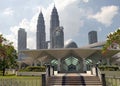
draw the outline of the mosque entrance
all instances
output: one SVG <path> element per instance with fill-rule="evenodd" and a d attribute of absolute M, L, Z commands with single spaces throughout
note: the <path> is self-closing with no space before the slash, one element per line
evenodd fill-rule
<path fill-rule="evenodd" d="M 71 72 L 75 72 L 76 70 L 76 66 L 72 64 L 68 66 L 68 71 Z"/>
<path fill-rule="evenodd" d="M 73 56 L 69 56 L 69 57 L 62 59 L 61 71 L 62 70 L 64 72 L 70 73 L 73 72 L 71 73 L 76 72 L 80 72 L 81 68 L 82 70 L 82 64 L 81 66 L 82 62 L 83 61 L 79 61 L 81 60 Z"/>

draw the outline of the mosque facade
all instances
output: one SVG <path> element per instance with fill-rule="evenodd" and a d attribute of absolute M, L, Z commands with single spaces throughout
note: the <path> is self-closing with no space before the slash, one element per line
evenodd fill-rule
<path fill-rule="evenodd" d="M 93 44 L 90 46 L 79 48 L 76 43 L 71 40 L 72 41 L 67 41 L 67 42 L 64 46 L 64 33 L 63 29 L 65 29 L 61 26 L 60 25 L 59 16 L 56 7 L 54 6 L 51 13 L 50 26 L 50 49 L 48 49 L 48 41 L 46 41 L 45 23 L 43 14 L 40 12 L 37 23 L 36 41 L 36 50 L 26 50 L 21 52 L 25 54 L 27 54 L 30 58 L 28 59 L 34 60 L 28 65 L 34 66 L 32 65 L 36 66 L 39 65 L 43 66 L 44 65 L 49 64 L 55 67 L 55 71 L 56 70 L 60 72 L 84 72 L 88 70 L 86 69 L 90 69 L 90 66 L 99 63 L 104 64 L 108 64 L 112 63 L 109 57 L 111 57 L 115 54 L 119 52 L 119 51 L 114 50 L 110 50 L 107 54 L 103 56 L 101 52 L 103 47 L 104 43 L 103 44 L 99 43 L 95 45 Z"/>

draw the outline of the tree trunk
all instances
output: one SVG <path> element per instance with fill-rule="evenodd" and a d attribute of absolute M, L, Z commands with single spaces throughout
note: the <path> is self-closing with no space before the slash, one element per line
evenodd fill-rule
<path fill-rule="evenodd" d="M 5 74 L 5 67 L 3 67 L 3 77 Z"/>

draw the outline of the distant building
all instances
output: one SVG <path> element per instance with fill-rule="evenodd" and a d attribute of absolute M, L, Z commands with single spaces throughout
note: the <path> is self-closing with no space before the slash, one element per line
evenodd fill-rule
<path fill-rule="evenodd" d="M 54 32 L 54 48 L 63 48 L 64 46 L 64 36 L 63 27 L 57 27 L 55 31 Z"/>
<path fill-rule="evenodd" d="M 37 27 L 36 38 L 36 48 L 39 49 L 46 49 L 47 47 L 46 37 L 45 28 L 45 23 L 44 18 L 42 12 L 40 12 L 37 23 Z"/>
<path fill-rule="evenodd" d="M 90 44 L 92 44 L 98 42 L 97 35 L 97 31 L 91 31 L 88 33 L 89 43 Z"/>
<path fill-rule="evenodd" d="M 18 51 L 22 50 L 26 50 L 27 48 L 27 35 L 26 31 L 22 28 L 21 27 L 18 31 Z"/>
<path fill-rule="evenodd" d="M 54 5 L 54 7 L 51 14 L 50 27 L 50 48 L 63 48 L 64 46 L 64 36 L 63 27 L 61 27 L 59 26 L 60 22 L 59 21 L 59 16 L 56 8 Z"/>
<path fill-rule="evenodd" d="M 18 50 L 19 54 L 18 55 L 18 60 L 22 60 L 21 59 L 26 57 L 26 55 L 22 53 L 19 52 L 20 51 L 28 49 L 27 48 L 27 34 L 25 30 L 26 29 L 20 28 L 19 27 L 18 34 Z"/>

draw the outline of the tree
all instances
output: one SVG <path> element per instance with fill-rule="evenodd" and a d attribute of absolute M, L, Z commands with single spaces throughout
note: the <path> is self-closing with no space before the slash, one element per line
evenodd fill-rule
<path fill-rule="evenodd" d="M 3 72 L 3 77 L 5 73 L 5 69 L 8 68 L 15 68 L 13 67 L 17 66 L 17 62 L 16 61 L 17 57 L 17 53 L 13 45 L 12 44 L 14 43 L 10 42 L 1 35 L 0 36 L 0 55 L 1 67 L 3 68 L 1 68 Z"/>
<path fill-rule="evenodd" d="M 103 48 L 102 53 L 105 54 L 106 53 L 108 49 L 113 48 L 117 48 L 113 46 L 118 45 L 116 46 L 120 48 L 120 28 L 118 29 L 116 29 L 118 30 L 114 32 L 109 34 L 107 37 L 106 43 Z"/>

